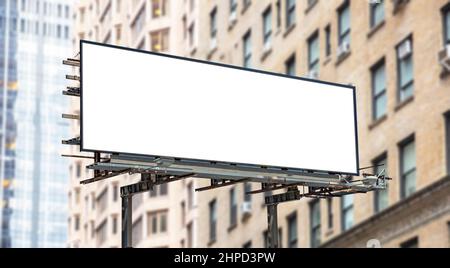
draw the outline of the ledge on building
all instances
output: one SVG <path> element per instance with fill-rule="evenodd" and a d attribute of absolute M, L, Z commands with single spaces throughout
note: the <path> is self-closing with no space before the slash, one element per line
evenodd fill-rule
<path fill-rule="evenodd" d="M 327 65 L 331 60 L 332 59 L 331 54 L 327 56 L 326 57 L 323 63 L 323 66 Z"/>
<path fill-rule="evenodd" d="M 261 62 L 262 62 L 271 54 L 273 49 L 271 48 L 268 50 L 263 52 L 261 56 L 261 60 L 260 58 Z"/>
<path fill-rule="evenodd" d="M 340 246 L 335 244 L 337 244 L 344 240 L 349 240 L 375 226 L 381 226 L 377 223 L 388 219 L 406 209 L 411 209 L 416 203 L 424 203 L 431 198 L 443 193 L 450 191 L 450 175 L 447 175 L 442 178 L 419 190 L 407 197 L 388 207 L 380 212 L 375 214 L 359 223 L 355 225 L 347 231 L 341 233 L 320 245 L 320 248 L 333 247 Z"/>
<path fill-rule="evenodd" d="M 413 102 L 414 98 L 414 95 L 413 95 L 409 97 L 400 103 L 398 103 L 394 109 L 394 111 L 398 111 L 410 103 Z"/>
<path fill-rule="evenodd" d="M 307 14 L 315 7 L 318 2 L 318 0 L 314 0 L 313 2 L 309 4 L 304 13 Z"/>
<path fill-rule="evenodd" d="M 377 32 L 378 32 L 379 29 L 383 28 L 383 27 L 385 24 L 385 20 L 383 20 L 383 21 L 372 27 L 371 28 L 368 33 L 367 36 L 368 40 L 369 39 Z"/>
<path fill-rule="evenodd" d="M 283 34 L 283 38 L 286 38 L 293 30 L 296 26 L 296 23 L 294 23 L 288 27 Z"/>
<path fill-rule="evenodd" d="M 450 74 L 450 70 L 445 69 L 447 68 L 442 68 L 442 70 L 440 74 L 440 79 L 446 79 Z"/>
<path fill-rule="evenodd" d="M 211 239 L 213 240 L 209 240 L 207 244 L 208 247 L 210 247 L 214 244 L 216 243 L 216 239 Z"/>
<path fill-rule="evenodd" d="M 387 114 L 384 114 L 384 115 L 377 119 L 372 122 L 369 126 L 369 130 L 371 130 L 378 126 L 379 125 L 383 122 L 387 120 Z"/>
<path fill-rule="evenodd" d="M 235 224 L 229 226 L 227 229 L 228 232 L 230 232 L 234 230 L 237 226 L 237 223 L 233 223 Z"/>
<path fill-rule="evenodd" d="M 338 66 L 339 65 L 348 58 L 351 54 L 351 48 L 349 51 L 342 54 L 338 56 L 336 61 L 335 66 Z"/>

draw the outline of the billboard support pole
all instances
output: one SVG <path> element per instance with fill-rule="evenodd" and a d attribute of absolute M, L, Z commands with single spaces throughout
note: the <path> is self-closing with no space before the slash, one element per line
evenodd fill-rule
<path fill-rule="evenodd" d="M 273 204 L 271 204 L 267 205 L 268 228 L 268 248 L 278 248 L 279 246 L 278 228 L 277 215 L 277 203 Z"/>
<path fill-rule="evenodd" d="M 121 218 L 122 216 L 121 230 L 122 244 L 122 248 L 131 248 L 132 246 L 132 194 L 122 194 L 125 192 L 124 189 L 126 187 L 121 187 L 121 195 L 122 213 Z"/>

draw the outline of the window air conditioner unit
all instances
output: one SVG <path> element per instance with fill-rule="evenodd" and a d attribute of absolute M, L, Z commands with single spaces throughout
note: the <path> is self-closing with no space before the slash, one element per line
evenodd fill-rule
<path fill-rule="evenodd" d="M 251 210 L 251 202 L 247 201 L 246 201 L 241 204 L 241 209 L 242 217 L 246 217 L 251 215 L 252 211 Z"/>
<path fill-rule="evenodd" d="M 450 44 L 448 44 L 444 47 L 445 48 L 440 51 L 439 52 L 438 56 L 440 64 L 445 68 L 447 72 L 450 72 Z"/>
<path fill-rule="evenodd" d="M 316 79 L 318 78 L 318 74 L 317 70 L 310 70 L 308 73 L 307 77 L 312 79 Z"/>
<path fill-rule="evenodd" d="M 393 10 L 394 14 L 398 11 L 405 5 L 410 1 L 408 0 L 391 0 L 393 5 Z"/>
<path fill-rule="evenodd" d="M 341 43 L 338 48 L 337 53 L 338 57 L 339 57 L 349 52 L 350 50 L 350 46 L 349 42 L 345 41 Z"/>
<path fill-rule="evenodd" d="M 214 50 L 215 48 L 216 50 L 217 44 L 217 38 L 215 37 L 211 39 L 210 42 L 210 51 Z"/>
<path fill-rule="evenodd" d="M 237 16 L 236 11 L 234 11 L 230 13 L 229 20 L 229 24 L 232 25 L 236 24 L 237 20 Z"/>
<path fill-rule="evenodd" d="M 412 49 L 411 42 L 410 40 L 406 40 L 403 44 L 402 43 L 398 49 L 398 57 L 399 59 L 403 59 L 410 55 L 412 53 Z"/>

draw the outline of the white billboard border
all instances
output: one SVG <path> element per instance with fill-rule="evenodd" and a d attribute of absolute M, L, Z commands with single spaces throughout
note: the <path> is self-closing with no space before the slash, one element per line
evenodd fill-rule
<path fill-rule="evenodd" d="M 191 161 L 196 161 L 213 165 L 218 163 L 223 164 L 227 164 L 239 171 L 239 166 L 243 166 L 264 169 L 270 168 L 279 170 L 288 171 L 295 173 L 313 172 L 354 176 L 360 176 L 359 155 L 358 126 L 357 121 L 356 87 L 352 85 L 348 85 L 314 79 L 289 75 L 261 70 L 214 62 L 166 54 L 120 46 L 84 40 L 79 40 L 80 54 L 80 152 L 87 152 L 131 155 L 147 157 L 154 157 L 175 159 Z M 352 173 L 336 171 L 311 169 L 294 167 L 287 167 L 260 165 L 254 164 L 231 162 L 200 159 L 195 159 L 170 156 L 151 155 L 126 152 L 102 151 L 84 148 L 83 143 L 83 44 L 89 44 L 140 53 L 169 58 L 194 62 L 198 63 L 230 68 L 250 72 L 254 72 L 262 74 L 275 76 L 323 84 L 351 89 L 353 94 L 353 100 L 355 139 L 356 172 Z"/>

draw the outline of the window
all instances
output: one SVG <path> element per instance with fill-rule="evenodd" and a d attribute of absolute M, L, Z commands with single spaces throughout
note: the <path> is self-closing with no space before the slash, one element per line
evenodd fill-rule
<path fill-rule="evenodd" d="M 210 16 L 210 37 L 211 39 L 215 39 L 217 34 L 217 7 L 216 7 L 211 11 Z"/>
<path fill-rule="evenodd" d="M 271 45 L 272 27 L 272 13 L 271 6 L 270 6 L 264 11 L 263 16 L 263 39 L 264 47 L 267 47 Z"/>
<path fill-rule="evenodd" d="M 291 27 L 295 24 L 295 16 L 296 0 L 286 0 L 286 27 L 287 29 Z"/>
<path fill-rule="evenodd" d="M 152 0 L 152 17 L 154 18 L 158 18 L 166 15 L 166 0 Z"/>
<path fill-rule="evenodd" d="M 229 196 L 230 212 L 230 221 L 229 223 L 230 227 L 235 227 L 233 226 L 237 225 L 237 207 L 236 192 L 234 186 L 231 190 L 230 188 Z"/>
<path fill-rule="evenodd" d="M 134 247 L 139 244 L 143 237 L 143 229 L 142 231 L 143 225 L 143 221 L 141 216 L 140 218 L 135 221 L 132 226 L 132 241 L 133 247 Z"/>
<path fill-rule="evenodd" d="M 209 241 L 212 242 L 216 240 L 217 226 L 217 208 L 216 201 L 214 198 L 209 204 Z"/>
<path fill-rule="evenodd" d="M 378 25 L 383 21 L 384 21 L 385 14 L 384 11 L 384 0 L 380 0 L 378 1 L 369 3 L 370 13 L 370 27 L 372 28 Z"/>
<path fill-rule="evenodd" d="M 65 8 L 65 18 L 68 19 L 70 15 L 70 10 L 68 5 L 66 5 Z M 46 12 L 45 9 L 46 11 L 46 6 L 44 3 L 44 12 Z"/>
<path fill-rule="evenodd" d="M 444 32 L 444 44 L 450 44 L 450 4 L 447 4 L 442 10 L 443 19 L 444 27 L 443 26 Z"/>
<path fill-rule="evenodd" d="M 80 217 L 79 215 L 75 215 L 75 222 L 74 227 L 75 231 L 78 231 L 80 227 Z"/>
<path fill-rule="evenodd" d="M 81 162 L 77 162 L 76 165 L 76 177 L 79 178 L 81 177 Z"/>
<path fill-rule="evenodd" d="M 291 248 L 296 248 L 297 246 L 297 239 L 298 241 L 297 232 L 297 212 L 293 212 L 287 219 L 288 235 L 288 247 Z"/>
<path fill-rule="evenodd" d="M 354 210 L 353 205 L 353 196 L 354 195 L 350 194 L 349 195 L 345 195 L 341 197 L 341 208 L 342 214 L 341 212 L 342 220 L 341 218 L 342 226 L 342 231 L 345 231 L 349 229 L 353 226 L 353 214 Z"/>
<path fill-rule="evenodd" d="M 181 207 L 181 224 L 183 227 L 186 221 L 186 206 L 184 201 L 182 201 L 180 205 Z"/>
<path fill-rule="evenodd" d="M 345 1 L 345 2 L 338 10 L 338 41 L 339 45 L 341 45 L 345 42 L 349 44 L 350 44 L 351 19 L 350 18 L 350 6 L 349 1 Z"/>
<path fill-rule="evenodd" d="M 160 213 L 159 212 L 160 222 L 160 232 L 163 233 L 167 232 L 167 212 L 165 211 Z"/>
<path fill-rule="evenodd" d="M 277 28 L 280 28 L 281 26 L 281 0 L 277 0 L 276 5 L 276 11 L 277 15 L 276 13 L 277 19 L 276 17 L 277 23 Z"/>
<path fill-rule="evenodd" d="M 156 212 L 149 212 L 147 218 L 147 222 L 148 226 L 147 231 L 149 235 L 154 235 L 158 233 L 158 216 Z"/>
<path fill-rule="evenodd" d="M 325 29 L 325 52 L 326 56 L 330 56 L 331 54 L 331 26 L 329 25 L 327 25 Z"/>
<path fill-rule="evenodd" d="M 131 28 L 133 40 L 134 42 L 138 36 L 141 32 L 145 25 L 145 18 L 146 20 L 145 6 L 141 8 L 131 25 Z"/>
<path fill-rule="evenodd" d="M 164 183 L 160 185 L 159 186 L 159 190 L 160 192 L 159 191 L 160 196 L 166 196 L 168 193 L 168 183 Z"/>
<path fill-rule="evenodd" d="M 194 205 L 193 199 L 193 195 L 194 191 L 192 182 L 190 182 L 187 187 L 187 192 L 188 190 L 187 196 L 188 194 L 187 199 L 188 207 L 190 210 L 193 209 Z"/>
<path fill-rule="evenodd" d="M 189 45 L 192 47 L 194 44 L 195 39 L 194 35 L 195 25 L 193 22 L 189 27 L 188 29 L 188 33 Z"/>
<path fill-rule="evenodd" d="M 104 189 L 97 198 L 96 200 L 98 209 L 99 214 L 100 213 L 102 212 L 107 208 L 108 204 L 107 200 L 108 194 L 107 188 Z"/>
<path fill-rule="evenodd" d="M 104 220 L 97 228 L 95 231 L 96 235 L 97 242 L 97 246 L 100 246 L 106 241 L 107 237 L 107 220 Z"/>
<path fill-rule="evenodd" d="M 387 207 L 389 202 L 388 190 L 387 188 L 384 190 L 378 190 L 374 191 L 374 208 L 376 214 Z M 383 175 L 387 176 L 387 156 L 388 155 L 384 154 L 383 155 L 379 157 L 375 160 L 373 161 L 374 169 L 374 174 L 380 174 L 384 169 Z"/>
<path fill-rule="evenodd" d="M 321 242 L 321 220 L 320 205 L 320 201 L 321 200 L 317 199 L 310 203 L 310 223 L 311 231 L 310 229 L 311 241 L 311 247 L 315 248 L 319 246 Z"/>
<path fill-rule="evenodd" d="M 295 54 L 293 54 L 285 63 L 286 74 L 291 76 L 295 76 L 296 74 L 296 63 Z"/>
<path fill-rule="evenodd" d="M 412 38 L 408 37 L 407 39 L 400 43 L 397 47 L 397 57 L 398 79 L 398 99 L 400 103 L 406 100 L 412 96 L 414 88 L 413 79 L 413 61 L 412 52 L 413 54 Z"/>
<path fill-rule="evenodd" d="M 251 43 L 251 32 L 249 31 L 244 35 L 243 40 L 243 66 L 246 68 L 251 68 L 251 60 L 252 56 Z"/>
<path fill-rule="evenodd" d="M 445 118 L 446 137 L 446 156 L 447 166 L 446 164 L 447 170 L 447 174 L 450 174 L 450 111 L 446 113 Z"/>
<path fill-rule="evenodd" d="M 115 214 L 112 218 L 112 233 L 115 234 L 117 233 L 118 225 L 118 218 Z"/>
<path fill-rule="evenodd" d="M 333 228 L 333 201 L 332 203 L 333 199 L 331 198 L 327 198 L 327 215 L 328 227 L 329 229 Z"/>
<path fill-rule="evenodd" d="M 415 146 L 414 135 L 413 137 L 408 138 L 400 144 L 400 162 L 401 182 L 400 180 L 401 186 L 401 198 L 405 198 L 415 192 L 416 188 L 416 161 Z"/>
<path fill-rule="evenodd" d="M 187 226 L 187 248 L 192 248 L 193 246 L 193 237 L 192 222 L 190 222 Z"/>
<path fill-rule="evenodd" d="M 237 6 L 237 0 L 229 0 L 230 8 L 230 15 L 234 14 L 234 15 L 236 14 Z"/>
<path fill-rule="evenodd" d="M 308 40 L 308 69 L 310 73 L 314 71 L 317 75 L 318 74 L 319 68 L 319 53 L 320 55 L 319 46 L 319 37 L 318 32 L 315 32 Z"/>
<path fill-rule="evenodd" d="M 116 25 L 115 28 L 115 33 L 116 43 L 119 43 L 121 40 L 122 36 L 121 32 L 122 34 L 122 29 L 121 25 Z"/>
<path fill-rule="evenodd" d="M 251 202 L 252 196 L 251 194 L 247 194 L 247 192 L 251 192 L 252 190 L 251 183 L 247 182 L 246 181 L 243 185 L 244 189 L 243 190 L 243 196 L 244 202 Z"/>
<path fill-rule="evenodd" d="M 418 248 L 419 246 L 419 242 L 418 237 L 414 237 L 414 238 L 408 240 L 400 244 L 400 248 Z"/>
<path fill-rule="evenodd" d="M 243 244 L 242 248 L 252 248 L 252 241 L 250 241 L 252 240 L 248 241 L 244 244 Z"/>
<path fill-rule="evenodd" d="M 387 97 L 386 88 L 385 67 L 385 63 L 383 59 L 377 63 L 371 68 L 372 86 L 372 119 L 377 120 L 384 116 L 387 111 Z"/>
<path fill-rule="evenodd" d="M 151 37 L 152 51 L 158 52 L 162 52 L 167 51 L 169 47 L 168 42 L 169 44 L 169 29 L 165 29 L 161 30 L 155 31 L 151 33 Z"/>
<path fill-rule="evenodd" d="M 64 37 L 65 39 L 69 39 L 69 28 L 68 26 L 64 26 Z M 45 29 L 45 26 L 46 26 L 44 23 L 44 28 Z M 43 31 L 46 32 L 44 31 L 46 30 Z"/>
<path fill-rule="evenodd" d="M 57 6 L 57 15 L 58 17 L 62 17 L 62 6 L 63 5 L 59 4 Z"/>
<path fill-rule="evenodd" d="M 245 11 L 251 4 L 251 0 L 243 0 L 243 10 Z"/>
<path fill-rule="evenodd" d="M 120 13 L 121 9 L 121 7 L 122 1 L 120 0 L 116 0 L 116 13 Z"/>
<path fill-rule="evenodd" d="M 22 19 L 20 21 L 20 32 L 24 33 L 25 31 L 25 21 L 26 20 Z"/>

